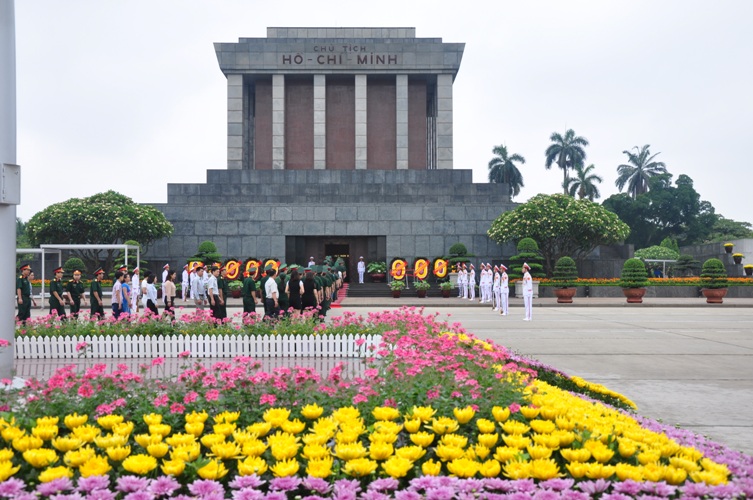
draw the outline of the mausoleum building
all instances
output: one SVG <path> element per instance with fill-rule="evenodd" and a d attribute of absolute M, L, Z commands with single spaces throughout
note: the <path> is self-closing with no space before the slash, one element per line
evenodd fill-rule
<path fill-rule="evenodd" d="M 501 212 L 513 207 L 505 184 L 473 184 L 471 171 L 453 168 L 453 86 L 463 54 L 463 43 L 445 43 L 439 38 L 416 38 L 415 28 L 267 28 L 267 38 L 242 38 L 236 43 L 215 43 L 218 65 L 227 78 L 227 169 L 208 171 L 206 184 L 168 184 L 168 203 L 156 205 L 175 226 L 174 236 L 155 243 L 148 252 L 148 259 L 168 262 L 185 261 L 205 239 L 215 242 L 223 256 L 242 259 L 276 257 L 288 262 L 306 263 L 312 255 L 319 263 L 325 255 L 342 255 L 354 271 L 359 255 L 367 261 L 442 257 L 453 243 L 462 242 L 482 261 L 499 260 L 502 249 L 485 235 L 490 224 Z"/>

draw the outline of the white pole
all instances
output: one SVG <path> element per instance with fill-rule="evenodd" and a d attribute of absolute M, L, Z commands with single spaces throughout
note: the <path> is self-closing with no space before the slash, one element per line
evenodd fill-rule
<path fill-rule="evenodd" d="M 16 164 L 16 88 L 15 65 L 15 25 L 13 0 L 0 0 L 0 164 Z M 16 261 L 16 233 L 15 229 L 16 219 L 16 207 L 12 204 L 0 204 L 0 232 L 6 236 L 0 239 L 0 281 L 3 287 L 0 296 L 0 339 L 9 341 L 10 345 L 0 352 L 0 378 L 10 378 L 14 370 L 15 304 L 16 300 L 11 301 L 8 284 L 13 283 L 13 291 L 15 295 Z"/>

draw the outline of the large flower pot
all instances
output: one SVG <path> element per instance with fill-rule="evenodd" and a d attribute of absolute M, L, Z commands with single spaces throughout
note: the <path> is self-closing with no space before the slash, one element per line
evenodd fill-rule
<path fill-rule="evenodd" d="M 557 303 L 572 303 L 577 290 L 577 287 L 569 287 L 565 288 L 554 288 L 554 292 L 557 298 Z"/>
<path fill-rule="evenodd" d="M 372 281 L 375 282 L 380 283 L 385 281 L 386 275 L 385 273 L 371 273 L 370 276 Z"/>
<path fill-rule="evenodd" d="M 742 257 L 733 256 L 733 260 L 735 264 L 741 264 L 742 262 Z"/>
<path fill-rule="evenodd" d="M 724 248 L 726 253 L 732 253 L 733 247 L 734 246 L 725 246 Z"/>
<path fill-rule="evenodd" d="M 234 298 L 241 298 L 242 290 L 238 289 L 236 290 L 231 290 L 231 296 Z"/>
<path fill-rule="evenodd" d="M 420 298 L 425 298 L 427 293 L 427 290 L 417 290 L 417 296 Z"/>
<path fill-rule="evenodd" d="M 395 298 L 400 298 L 401 294 L 401 290 L 392 290 L 392 297 Z"/>
<path fill-rule="evenodd" d="M 627 303 L 642 303 L 642 299 L 646 292 L 646 288 L 623 288 L 623 293 L 627 299 Z"/>
<path fill-rule="evenodd" d="M 753 274 L 753 268 L 744 268 L 745 275 L 748 276 L 752 276 Z"/>
<path fill-rule="evenodd" d="M 444 298 L 449 298 L 450 296 L 451 291 L 449 290 L 441 290 L 441 296 Z"/>
<path fill-rule="evenodd" d="M 725 297 L 727 293 L 727 288 L 719 288 L 713 289 L 703 288 L 702 291 L 707 303 L 723 303 L 723 297 Z"/>

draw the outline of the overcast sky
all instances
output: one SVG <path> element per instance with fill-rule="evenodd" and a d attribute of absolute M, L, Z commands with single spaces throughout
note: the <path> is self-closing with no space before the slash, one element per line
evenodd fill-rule
<path fill-rule="evenodd" d="M 702 197 L 728 218 L 753 222 L 749 149 L 753 143 L 753 1 L 725 1 L 529 1 L 525 2 L 391 1 L 225 1 L 157 0 L 102 1 L 16 0 L 18 124 L 18 163 L 22 165 L 22 202 L 17 213 L 24 221 L 50 204 L 113 189 L 144 203 L 166 203 L 168 183 L 204 183 L 207 169 L 226 169 L 226 80 L 217 63 L 213 42 L 235 42 L 240 37 L 266 37 L 266 26 L 319 27 L 383 26 L 416 27 L 418 37 L 440 37 L 446 42 L 465 42 L 466 48 L 454 88 L 454 168 L 474 169 L 474 182 L 487 182 L 487 165 L 494 145 L 503 144 L 528 160 L 522 169 L 525 187 L 515 201 L 523 202 L 535 194 L 561 191 L 562 171 L 544 169 L 544 154 L 551 134 L 571 128 L 590 141 L 586 158 L 603 178 L 601 201 L 615 192 L 616 167 L 627 159 L 621 151 L 649 143 L 673 175 L 689 174 Z"/>

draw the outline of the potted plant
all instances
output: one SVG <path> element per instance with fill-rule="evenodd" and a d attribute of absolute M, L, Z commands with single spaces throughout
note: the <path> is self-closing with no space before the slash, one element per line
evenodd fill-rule
<path fill-rule="evenodd" d="M 451 281 L 446 281 L 439 284 L 440 291 L 443 298 L 449 298 L 451 293 L 452 288 L 453 290 L 453 285 Z"/>
<path fill-rule="evenodd" d="M 417 280 L 419 281 L 414 281 L 413 285 L 417 292 L 417 296 L 420 298 L 425 298 L 427 294 L 427 291 L 431 286 L 429 282 L 421 280 Z"/>
<path fill-rule="evenodd" d="M 401 292 L 406 286 L 405 282 L 401 280 L 393 280 L 387 285 L 391 288 L 393 298 L 398 298 L 401 296 Z"/>
<path fill-rule="evenodd" d="M 733 247 L 734 246 L 733 243 L 729 242 L 723 244 L 726 253 L 732 253 Z"/>
<path fill-rule="evenodd" d="M 734 253 L 733 255 L 732 253 L 733 260 L 735 264 L 741 264 L 744 256 L 742 253 Z"/>
<path fill-rule="evenodd" d="M 646 292 L 646 288 L 648 285 L 648 277 L 645 265 L 639 258 L 632 258 L 625 261 L 622 271 L 619 286 L 621 286 L 628 303 L 642 303 L 642 299 Z"/>
<path fill-rule="evenodd" d="M 706 303 L 723 303 L 723 298 L 727 292 L 728 283 L 726 270 L 721 260 L 714 258 L 710 258 L 704 262 L 701 273 L 702 293 L 706 298 Z"/>
<path fill-rule="evenodd" d="M 553 280 L 555 284 L 554 292 L 557 297 L 557 303 L 573 303 L 572 299 L 575 294 L 577 289 L 574 282 L 577 278 L 577 267 L 575 262 L 570 256 L 564 256 L 556 261 L 553 273 Z"/>
<path fill-rule="evenodd" d="M 753 264 L 747 264 L 743 266 L 744 271 L 746 276 L 752 276 L 753 274 Z"/>
<path fill-rule="evenodd" d="M 243 285 L 241 281 L 237 280 L 233 280 L 228 283 L 228 287 L 233 298 L 240 298 L 241 296 L 242 287 Z"/>
<path fill-rule="evenodd" d="M 382 261 L 374 261 L 367 264 L 367 272 L 370 276 L 373 282 L 384 282 L 386 275 L 387 270 L 387 266 L 386 262 Z"/>

